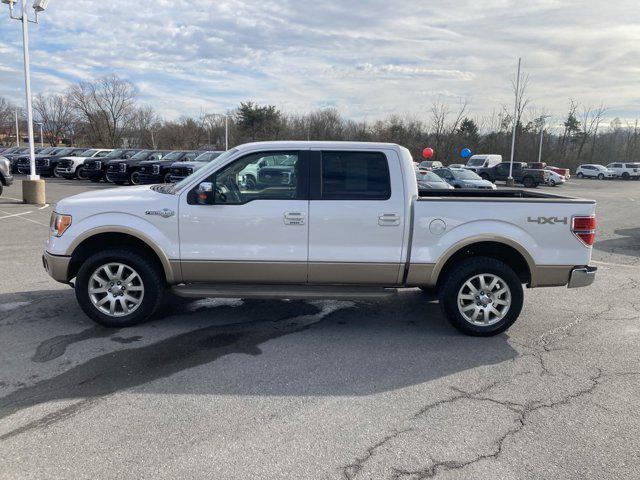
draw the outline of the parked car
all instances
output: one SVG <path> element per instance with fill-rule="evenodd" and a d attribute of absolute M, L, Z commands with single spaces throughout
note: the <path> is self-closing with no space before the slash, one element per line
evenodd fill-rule
<path fill-rule="evenodd" d="M 553 187 L 560 185 L 562 185 L 566 182 L 566 178 L 562 175 L 559 174 L 552 170 L 547 170 L 548 174 L 547 177 L 546 184 Z"/>
<path fill-rule="evenodd" d="M 558 174 L 565 177 L 565 180 L 569 180 L 571 175 L 570 174 L 570 169 L 553 166 L 547 166 L 546 169 L 549 170 L 553 171 Z"/>
<path fill-rule="evenodd" d="M 88 149 L 76 156 L 63 157 L 58 161 L 58 165 L 55 169 L 55 176 L 70 179 L 75 179 L 75 178 L 83 180 L 87 178 L 84 169 L 84 161 L 90 158 L 104 158 L 114 150 L 112 149 Z"/>
<path fill-rule="evenodd" d="M 519 190 L 476 191 L 454 190 L 418 190 L 410 150 L 393 144 L 345 142 L 257 142 L 233 148 L 180 184 L 92 191 L 59 200 L 52 215 L 50 234 L 43 257 L 43 266 L 55 280 L 68 284 L 74 279 L 76 299 L 85 313 L 99 324 L 119 328 L 134 325 L 152 318 L 171 297 L 168 292 L 184 297 L 279 298 L 336 298 L 384 296 L 406 287 L 436 288 L 445 317 L 457 328 L 469 335 L 490 336 L 507 330 L 519 317 L 524 299 L 523 287 L 559 286 L 580 287 L 593 283 L 597 268 L 589 266 L 595 235 L 595 201 Z M 243 191 L 238 183 L 239 174 L 249 163 L 284 155 L 295 164 L 297 175 L 291 183 Z"/>
<path fill-rule="evenodd" d="M 428 189 L 442 189 L 447 190 L 454 188 L 446 182 L 442 178 L 432 171 L 421 172 L 418 168 L 415 171 L 417 182 L 418 188 L 419 190 Z"/>
<path fill-rule="evenodd" d="M 63 158 L 76 156 L 81 154 L 87 150 L 86 148 L 65 147 L 54 150 L 49 154 L 42 155 L 35 158 L 36 174 L 48 177 L 56 175 L 55 171 L 59 161 Z M 30 160 L 28 156 L 20 159 L 17 166 L 18 172 L 22 174 L 30 174 Z"/>
<path fill-rule="evenodd" d="M 18 165 L 21 161 L 25 160 L 29 161 L 30 159 L 29 149 L 27 147 L 26 152 L 12 155 L 11 160 L 12 171 L 15 173 L 18 173 Z M 40 149 L 36 155 L 35 153 L 35 159 L 41 158 L 48 155 L 53 155 L 64 147 L 45 147 L 47 148 Z"/>
<path fill-rule="evenodd" d="M 430 171 L 436 168 L 440 168 L 443 166 L 442 162 L 438 161 L 424 160 L 426 161 L 422 161 L 418 164 L 418 168 L 422 171 L 424 172 L 426 171 Z"/>
<path fill-rule="evenodd" d="M 435 169 L 434 173 L 439 176 L 454 188 L 480 189 L 487 190 L 494 190 L 497 188 L 495 184 L 482 178 L 473 171 L 463 168 L 450 168 L 445 168 Z"/>
<path fill-rule="evenodd" d="M 466 168 L 475 172 L 478 173 L 479 169 L 484 168 L 489 168 L 497 165 L 502 162 L 502 156 L 497 154 L 477 154 L 479 155 L 474 155 L 469 158 L 464 168 Z"/>
<path fill-rule="evenodd" d="M 616 173 L 602 165 L 594 164 L 584 164 L 579 166 L 576 170 L 576 176 L 579 178 L 596 178 L 601 180 L 609 178 L 610 179 L 616 177 Z"/>
<path fill-rule="evenodd" d="M 530 169 L 526 168 L 526 164 L 521 162 L 513 162 L 512 176 L 515 182 L 523 185 L 528 188 L 533 188 L 545 183 L 547 174 L 544 170 L 538 169 Z M 478 168 L 477 173 L 481 178 L 492 182 L 499 181 L 507 181 L 510 171 L 510 162 L 502 162 L 492 167 Z"/>
<path fill-rule="evenodd" d="M 636 163 L 629 163 L 617 162 L 615 163 L 611 163 L 606 166 L 607 169 L 614 172 L 617 177 L 626 180 L 632 179 L 637 180 L 640 178 L 640 165 Z"/>
<path fill-rule="evenodd" d="M 4 186 L 11 186 L 14 180 L 11 172 L 10 165 L 10 161 L 5 157 L 0 154 L 0 195 L 2 195 Z"/>
<path fill-rule="evenodd" d="M 14 147 L 6 151 L 1 154 L 10 161 L 11 169 L 11 173 L 18 173 L 17 168 L 17 164 L 19 157 L 23 156 L 24 154 L 29 152 L 29 149 L 24 147 Z"/>
<path fill-rule="evenodd" d="M 138 149 L 117 149 L 112 151 L 107 155 L 102 158 L 89 158 L 84 161 L 83 167 L 84 173 L 89 180 L 96 183 L 105 180 L 108 163 L 113 160 L 128 159 L 142 150 Z"/>
<path fill-rule="evenodd" d="M 144 184 L 171 183 L 171 167 L 173 163 L 180 162 L 192 161 L 205 151 L 177 150 L 171 152 L 157 160 L 147 160 L 140 163 L 139 173 L 140 183 Z"/>
<path fill-rule="evenodd" d="M 217 158 L 225 152 L 221 151 L 209 151 L 201 154 L 192 161 L 176 162 L 172 164 L 170 169 L 171 175 L 171 182 L 176 182 L 180 181 L 206 165 Z"/>
<path fill-rule="evenodd" d="M 120 185 L 127 183 L 134 185 L 140 185 L 140 166 L 143 161 L 148 160 L 159 160 L 171 151 L 167 150 L 142 150 L 128 159 L 124 159 L 112 160 L 108 162 L 106 174 L 106 179 L 111 182 Z"/>

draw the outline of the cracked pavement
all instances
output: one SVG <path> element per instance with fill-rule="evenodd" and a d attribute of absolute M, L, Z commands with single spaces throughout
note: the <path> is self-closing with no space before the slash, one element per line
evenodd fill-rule
<path fill-rule="evenodd" d="M 51 281 L 42 269 L 39 258 L 51 209 L 33 210 L 6 197 L 20 197 L 16 186 L 7 189 L 0 199 L 0 210 L 25 214 L 0 221 L 0 478 L 34 479 L 47 478 L 404 479 L 560 479 L 638 478 L 640 470 L 640 249 L 640 215 L 629 199 L 640 200 L 640 182 L 572 181 L 553 192 L 598 199 L 599 233 L 593 261 L 600 268 L 595 285 L 584 289 L 527 289 L 522 316 L 507 333 L 489 339 L 464 337 L 447 325 L 435 300 L 418 290 L 406 290 L 394 298 L 358 302 L 318 302 L 211 299 L 176 304 L 160 320 L 130 329 L 110 330 L 94 325 L 80 311 L 70 288 Z M 46 185 L 53 200 L 89 188 L 105 187 L 54 180 Z"/>

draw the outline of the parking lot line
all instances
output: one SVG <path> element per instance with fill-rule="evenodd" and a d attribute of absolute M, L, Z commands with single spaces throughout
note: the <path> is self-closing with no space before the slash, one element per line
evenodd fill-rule
<path fill-rule="evenodd" d="M 7 214 L 4 217 L 0 217 L 0 220 L 13 217 L 28 221 L 42 226 L 49 227 L 49 225 L 24 217 L 21 215 L 26 215 L 30 213 L 34 213 L 32 211 L 24 212 L 16 214 L 10 214 L 12 213 L 6 211 L 0 210 L 0 214 L 1 213 Z"/>

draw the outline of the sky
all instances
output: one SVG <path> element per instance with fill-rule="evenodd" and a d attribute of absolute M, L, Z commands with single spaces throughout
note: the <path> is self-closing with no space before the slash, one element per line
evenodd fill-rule
<path fill-rule="evenodd" d="M 454 109 L 466 100 L 471 115 L 483 116 L 513 102 L 512 83 L 519 55 L 530 78 L 527 91 L 532 107 L 558 117 L 565 115 L 571 97 L 586 106 L 605 104 L 608 117 L 635 118 L 640 116 L 640 9 L 636 1 L 508 0 L 432 0 L 410 1 L 376 0 L 270 1 L 214 0 L 52 0 L 39 25 L 30 25 L 33 93 L 61 91 L 72 83 L 114 73 L 134 83 L 141 101 L 152 105 L 166 118 L 227 111 L 245 100 L 273 104 L 290 113 L 335 106 L 346 117 L 358 120 L 383 118 L 393 114 L 427 118 L 433 101 L 447 102 Z M 0 94 L 18 103 L 24 103 L 20 23 L 9 20 L 7 6 L 0 3 Z"/>

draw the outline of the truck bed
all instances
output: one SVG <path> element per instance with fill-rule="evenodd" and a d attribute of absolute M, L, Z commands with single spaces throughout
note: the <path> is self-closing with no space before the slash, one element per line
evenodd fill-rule
<path fill-rule="evenodd" d="M 419 197 L 417 201 L 445 199 L 449 201 L 454 201 L 457 199 L 485 201 L 493 199 L 497 201 L 514 200 L 514 201 L 523 200 L 539 201 L 556 202 L 560 201 L 565 202 L 595 203 L 594 201 L 581 199 L 548 193 L 529 190 L 515 189 L 502 189 L 494 190 L 472 189 L 464 189 L 442 190 L 426 189 L 424 190 L 419 190 Z"/>

